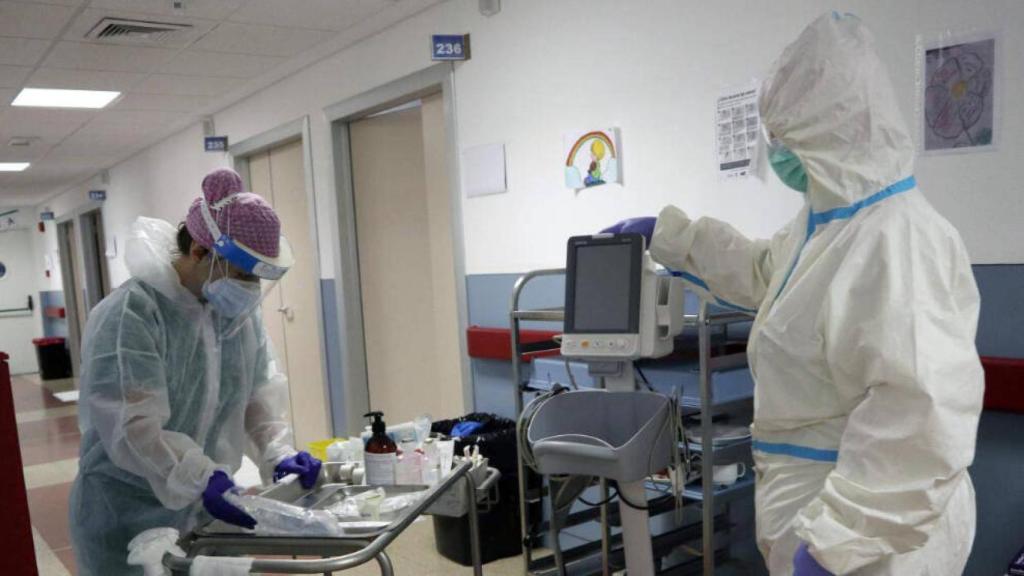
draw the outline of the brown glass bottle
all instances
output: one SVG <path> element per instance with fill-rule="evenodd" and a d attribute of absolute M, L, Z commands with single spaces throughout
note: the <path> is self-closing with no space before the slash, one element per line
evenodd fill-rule
<path fill-rule="evenodd" d="M 372 434 L 365 446 L 364 451 L 366 485 L 393 485 L 395 481 L 395 466 L 397 459 L 398 448 L 396 444 L 386 433 L 386 425 L 383 419 L 383 412 L 376 411 L 368 413 L 364 416 L 372 419 Z"/>

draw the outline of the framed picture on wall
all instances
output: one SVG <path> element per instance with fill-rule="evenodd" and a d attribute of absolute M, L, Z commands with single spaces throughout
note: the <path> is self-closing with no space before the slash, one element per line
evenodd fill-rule
<path fill-rule="evenodd" d="M 564 161 L 565 187 L 578 190 L 612 183 L 622 183 L 622 175 L 620 162 L 621 152 L 618 127 L 604 129 L 586 130 L 564 135 L 563 139 L 564 149 Z"/>
<path fill-rule="evenodd" d="M 947 31 L 928 40 L 919 36 L 918 44 L 920 107 L 918 117 L 920 149 L 925 154 L 959 153 L 995 150 L 1002 130 L 1000 114 L 1001 67 L 1000 38 L 998 34 L 971 32 L 956 33 Z"/>

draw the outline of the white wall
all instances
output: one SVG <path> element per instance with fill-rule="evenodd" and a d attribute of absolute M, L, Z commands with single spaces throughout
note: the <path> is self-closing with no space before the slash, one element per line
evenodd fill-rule
<path fill-rule="evenodd" d="M 32 234 L 39 234 L 32 229 L 21 229 L 0 232 L 0 261 L 7 267 L 7 274 L 0 279 L 0 309 L 21 308 L 25 306 L 27 301 L 26 297 L 31 295 L 36 305 L 33 313 L 0 314 L 0 351 L 5 352 L 10 356 L 9 361 L 11 372 L 15 374 L 36 372 L 38 367 L 32 338 L 41 336 L 42 329 L 37 286 L 37 275 L 41 274 L 41 266 L 37 264 L 32 248 L 33 242 Z"/>
<path fill-rule="evenodd" d="M 766 236 L 784 224 L 796 211 L 802 199 L 773 180 L 720 184 L 713 174 L 713 106 L 719 92 L 761 78 L 781 49 L 825 8 L 813 0 L 766 3 L 727 1 L 702 3 L 655 0 L 633 2 L 573 0 L 518 0 L 503 3 L 503 12 L 489 19 L 478 14 L 476 0 L 449 0 L 321 61 L 214 116 L 218 131 L 236 143 L 308 114 L 311 119 L 314 177 L 323 277 L 332 278 L 334 248 L 326 220 L 335 207 L 331 141 L 323 108 L 431 65 L 426 40 L 430 33 L 472 32 L 472 61 L 456 65 L 456 101 L 459 142 L 462 147 L 504 140 L 510 149 L 510 193 L 463 201 L 467 273 L 515 272 L 563 263 L 566 236 L 594 231 L 623 217 L 656 213 L 666 202 L 681 205 L 693 216 L 711 215 L 728 220 L 749 235 Z M 834 8 L 859 14 L 874 31 L 911 127 L 915 108 L 915 34 L 939 32 L 953 26 L 1004 29 L 1003 138 L 996 153 L 920 158 L 916 175 L 926 195 L 960 230 L 976 263 L 1024 263 L 1024 238 L 1018 222 L 1024 211 L 1024 191 L 1014 166 L 1024 155 L 1024 112 L 1010 100 L 1024 90 L 1020 42 L 1013 33 L 1024 28 L 1024 3 L 1013 0 L 912 0 L 899 3 L 863 0 L 842 3 Z M 207 171 L 227 163 L 224 155 L 202 153 L 200 128 L 194 127 L 111 169 L 104 218 L 107 233 L 124 234 L 138 213 L 179 221 Z M 562 186 L 562 134 L 567 131 L 612 125 L 622 128 L 624 186 L 613 185 L 576 194 Z M 86 185 L 60 198 L 61 207 L 84 202 Z M 115 285 L 127 275 L 117 262 L 111 268 Z"/>

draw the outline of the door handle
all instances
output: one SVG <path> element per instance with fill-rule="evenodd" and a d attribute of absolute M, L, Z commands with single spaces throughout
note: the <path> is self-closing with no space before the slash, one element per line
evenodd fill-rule
<path fill-rule="evenodd" d="M 285 318 L 289 321 L 294 321 L 294 310 L 289 306 L 284 306 L 277 309 L 278 312 L 284 314 Z"/>

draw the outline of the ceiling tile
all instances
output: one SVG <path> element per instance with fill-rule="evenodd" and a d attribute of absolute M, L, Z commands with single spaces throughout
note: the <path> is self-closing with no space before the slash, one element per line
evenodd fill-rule
<path fill-rule="evenodd" d="M 75 136 L 83 135 L 110 136 L 134 136 L 147 137 L 152 136 L 155 131 L 164 130 L 183 120 L 190 118 L 192 114 L 172 111 L 152 110 L 143 111 L 139 110 L 111 110 L 105 112 L 78 131 Z"/>
<path fill-rule="evenodd" d="M 59 43 L 44 61 L 44 66 L 85 70 L 132 72 L 148 72 L 170 60 L 175 55 L 175 50 L 135 46 L 105 45 L 64 41 Z"/>
<path fill-rule="evenodd" d="M 7 208 L 15 208 L 30 207 L 35 205 L 42 201 L 47 195 L 38 190 L 30 187 L 13 187 L 5 186 L 0 180 L 0 207 Z"/>
<path fill-rule="evenodd" d="M 78 129 L 99 113 L 95 111 L 59 109 L 49 109 L 9 107 L 0 114 L 0 133 L 9 136 L 38 137 L 48 142 L 57 142 Z"/>
<path fill-rule="evenodd" d="M 214 96 L 222 94 L 237 87 L 239 83 L 238 79 L 202 76 L 190 76 L 163 74 L 155 74 L 148 77 L 138 85 L 133 88 L 132 92 L 140 93 L 205 96 Z"/>
<path fill-rule="evenodd" d="M 52 146 L 48 144 L 38 143 L 29 147 L 11 147 L 7 145 L 9 138 L 2 134 L 3 139 L 0 143 L 0 161 L 7 162 L 31 162 L 35 166 L 41 158 L 43 158 Z"/>
<path fill-rule="evenodd" d="M 102 167 L 109 167 L 117 156 L 126 153 L 128 149 L 119 145 L 113 145 L 85 137 L 77 137 L 73 139 L 67 139 L 51 149 L 46 157 L 46 161 L 62 161 L 66 160 L 83 161 L 90 161 Z"/>
<path fill-rule="evenodd" d="M 211 102 L 212 98 L 204 96 L 186 95 L 148 94 L 133 93 L 123 96 L 111 110 L 147 111 L 151 110 L 158 111 L 168 111 L 191 112 L 198 111 Z"/>
<path fill-rule="evenodd" d="M 0 0 L 0 36 L 7 36 L 48 39 L 56 38 L 75 11 L 73 7 L 37 4 L 30 4 Z"/>
<path fill-rule="evenodd" d="M 175 10 L 170 0 L 92 0 L 90 6 L 96 8 L 126 10 L 169 16 L 179 16 L 205 18 L 218 20 L 222 20 L 243 4 L 245 0 L 185 0 L 183 10 Z"/>
<path fill-rule="evenodd" d="M 145 78 L 145 74 L 139 73 L 81 70 L 57 68 L 39 68 L 31 76 L 25 84 L 32 87 L 45 88 L 73 89 L 127 91 Z"/>
<path fill-rule="evenodd" d="M 193 45 L 193 49 L 232 53 L 289 57 L 300 53 L 334 36 L 334 32 L 329 31 L 235 23 L 226 22 L 221 24 Z"/>
<path fill-rule="evenodd" d="M 0 107 L 7 107 L 13 100 L 19 91 L 18 89 L 0 89 Z"/>
<path fill-rule="evenodd" d="M 204 76 L 213 76 L 239 78 L 252 78 L 267 71 L 286 60 L 283 58 L 209 52 L 201 52 L 188 50 L 180 53 L 170 62 L 163 66 L 160 71 L 165 73 Z"/>
<path fill-rule="evenodd" d="M 278 0 L 250 0 L 229 17 L 231 21 L 257 24 L 340 31 L 395 3 L 394 0 L 305 0 L 301 2 L 282 2 Z"/>
<path fill-rule="evenodd" d="M 27 66 L 34 66 L 45 53 L 51 42 L 46 40 L 19 38 L 0 37 L 0 64 Z"/>
<path fill-rule="evenodd" d="M 24 81 L 32 71 L 31 67 L 12 66 L 0 65 L 0 88 L 20 88 L 24 85 Z"/>
<path fill-rule="evenodd" d="M 143 134 L 108 134 L 86 133 L 81 131 L 71 136 L 54 148 L 48 158 L 59 159 L 64 156 L 106 158 L 125 153 L 142 142 L 147 136 Z"/>
<path fill-rule="evenodd" d="M 77 42 L 86 42 L 104 45 L 110 45 L 155 48 L 181 48 L 187 46 L 208 32 L 218 23 L 214 20 L 177 16 L 163 16 L 156 18 L 151 14 L 135 11 L 95 9 L 91 8 L 85 10 L 76 18 L 63 37 L 66 41 Z M 168 23 L 188 25 L 192 27 L 169 34 L 166 39 L 156 42 L 141 42 L 134 40 L 115 39 L 94 40 L 85 37 L 102 20 L 109 17 L 152 22 L 156 21 Z"/>
<path fill-rule="evenodd" d="M 22 2 L 36 4 L 48 5 L 71 6 L 77 6 L 83 3 L 85 0 L 16 0 Z"/>

